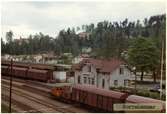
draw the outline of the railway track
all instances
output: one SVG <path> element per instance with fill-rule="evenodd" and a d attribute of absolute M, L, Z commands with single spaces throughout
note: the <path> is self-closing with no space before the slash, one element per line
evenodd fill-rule
<path fill-rule="evenodd" d="M 35 81 L 34 80 L 22 79 L 14 77 L 13 78 L 13 82 L 22 83 L 29 85 L 30 84 L 34 86 L 47 88 L 50 89 L 51 87 L 47 85 L 45 84 L 47 83 Z M 2 76 L 2 80 L 9 81 L 10 79 L 10 77 L 8 76 Z"/>
<path fill-rule="evenodd" d="M 41 91 L 37 89 L 33 89 L 32 87 L 26 86 L 26 85 L 19 82 L 15 83 L 13 83 L 13 91 L 12 91 L 14 94 L 23 98 L 25 98 L 39 104 L 44 106 L 50 109 L 53 109 L 55 113 L 56 112 L 66 113 L 69 112 L 67 113 L 83 112 L 88 112 L 88 111 L 74 106 L 72 105 L 67 104 L 60 102 L 56 101 L 56 100 L 51 98 L 50 94 L 46 93 L 48 92 Z M 5 91 L 9 91 L 9 83 L 5 81 L 2 80 L 2 88 L 5 89 L 7 90 Z M 42 110 L 37 110 L 40 111 Z"/>
<path fill-rule="evenodd" d="M 14 98 L 17 96 L 19 96 L 19 98 L 24 99 L 24 101 L 28 101 L 26 103 L 30 101 L 31 101 L 31 104 L 35 104 L 34 103 L 38 104 L 38 106 L 37 105 L 33 107 L 40 107 L 42 108 L 36 109 L 38 108 L 34 108 L 41 112 L 42 109 L 47 109 L 46 112 L 52 111 L 50 112 L 55 112 L 68 113 L 66 112 L 70 113 L 74 113 L 75 112 L 62 107 L 53 105 L 48 103 L 48 102 L 45 101 L 47 100 L 42 100 L 40 97 L 40 99 L 36 97 L 32 96 L 28 94 L 24 94 L 26 93 L 15 89 L 14 90 L 13 92 L 12 90 L 12 94 L 14 94 Z M 8 90 L 9 92 L 9 87 L 2 86 L 2 88 Z M 16 99 L 15 99 L 13 99 L 15 103 Z M 28 100 L 25 100 L 26 98 Z"/>
<path fill-rule="evenodd" d="M 18 112 L 22 113 L 20 112 L 24 113 L 22 112 L 28 112 L 39 113 L 41 112 L 35 109 L 30 106 L 16 100 L 12 98 L 12 107 L 13 109 L 17 109 L 17 113 Z M 8 95 L 2 94 L 2 103 L 5 103 L 7 105 L 9 104 L 7 103 L 9 99 L 9 96 Z M 18 109 L 18 107 L 19 107 L 19 108 Z"/>
<path fill-rule="evenodd" d="M 23 84 L 19 83 L 16 83 L 18 84 L 14 83 L 12 84 L 14 88 L 15 87 L 18 88 L 29 91 L 33 93 L 39 93 L 41 95 L 48 97 L 50 97 L 49 92 L 51 90 L 48 89 L 44 89 L 46 90 L 42 89 L 38 89 L 34 87 L 30 86 L 27 85 L 22 83 Z M 7 82 L 3 80 L 2 79 L 2 83 L 6 85 L 9 85 L 9 82 Z"/>

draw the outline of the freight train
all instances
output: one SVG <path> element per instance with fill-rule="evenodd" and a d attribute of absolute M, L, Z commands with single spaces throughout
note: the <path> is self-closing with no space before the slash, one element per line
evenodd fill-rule
<path fill-rule="evenodd" d="M 53 81 L 53 72 L 50 70 L 41 69 L 37 69 L 26 67 L 18 67 L 14 66 L 12 69 L 13 69 L 12 72 L 12 76 L 19 78 L 27 79 L 32 80 L 34 80 L 43 82 L 47 82 L 51 81 L 49 82 Z M 1 70 L 2 76 L 9 76 L 11 75 L 11 67 L 8 65 L 1 65 Z"/>
<path fill-rule="evenodd" d="M 77 84 L 79 85 L 66 85 L 57 87 L 53 87 L 51 91 L 52 96 L 54 96 L 54 97 L 62 100 L 62 98 L 65 102 L 78 103 L 88 106 L 95 109 L 99 109 L 106 112 L 120 112 L 119 110 L 114 110 L 114 104 L 123 103 L 133 103 L 137 104 L 144 103 L 156 103 L 160 105 L 161 109 L 153 110 L 146 110 L 132 111 L 122 110 L 121 112 L 165 112 L 165 102 L 160 100 L 150 99 L 152 98 L 143 97 L 135 95 L 129 95 L 131 94 L 115 91 L 102 89 L 98 88 L 88 85 L 81 85 Z"/>
<path fill-rule="evenodd" d="M 20 78 L 28 79 L 33 80 L 45 82 L 66 82 L 66 71 L 67 71 L 72 67 L 68 65 L 59 65 L 61 64 L 51 65 L 38 63 L 18 62 L 14 61 L 16 62 L 13 62 L 13 67 L 12 76 Z M 3 61 L 5 60 L 1 61 L 2 71 L 3 76 L 9 76 L 11 72 L 10 70 L 11 68 L 11 61 Z"/>

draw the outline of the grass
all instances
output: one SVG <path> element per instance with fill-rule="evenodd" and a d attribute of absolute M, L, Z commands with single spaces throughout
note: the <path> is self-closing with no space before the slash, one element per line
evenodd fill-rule
<path fill-rule="evenodd" d="M 6 105 L 2 104 L 1 105 L 1 112 L 4 113 L 8 113 L 9 111 L 9 109 Z"/>
<path fill-rule="evenodd" d="M 147 91 L 139 91 L 138 90 L 137 95 L 148 97 L 155 99 L 160 99 L 160 93 Z M 162 101 L 163 99 L 165 102 L 166 98 L 166 97 L 163 93 L 162 97 Z"/>
<path fill-rule="evenodd" d="M 143 90 L 145 89 L 141 90 L 137 90 L 137 94 L 136 92 L 137 95 L 151 98 L 156 99 L 160 99 L 160 93 L 156 92 L 151 92 L 148 90 Z M 134 89 L 130 88 L 116 87 L 118 88 L 112 87 L 111 86 L 110 90 L 113 90 L 125 92 L 130 92 L 132 95 L 134 93 Z M 166 101 L 164 100 L 166 100 L 166 96 L 164 95 L 162 95 L 162 100 Z"/>
<path fill-rule="evenodd" d="M 1 113 L 9 113 L 9 107 L 3 104 L 1 104 Z M 16 112 L 13 110 L 12 108 L 12 112 Z"/>

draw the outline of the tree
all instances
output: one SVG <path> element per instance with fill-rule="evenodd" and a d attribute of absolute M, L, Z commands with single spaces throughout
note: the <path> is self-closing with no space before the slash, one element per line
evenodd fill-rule
<path fill-rule="evenodd" d="M 10 29 L 10 31 L 6 33 L 7 46 L 8 48 L 7 47 L 9 54 L 13 54 L 14 53 L 13 42 L 12 43 L 13 39 L 13 33 Z"/>
<path fill-rule="evenodd" d="M 157 68 L 157 66 L 159 62 L 159 56 L 160 54 L 156 46 L 152 40 L 151 38 L 135 38 L 133 42 L 128 51 L 128 60 L 131 65 L 136 67 L 136 70 L 141 72 L 141 82 L 143 79 L 144 72 L 151 71 L 153 72 L 154 76 L 154 81 L 156 81 L 155 75 L 155 71 Z"/>
<path fill-rule="evenodd" d="M 2 38 L 1 39 L 1 53 L 4 54 L 6 50 L 5 49 L 5 44 Z"/>
<path fill-rule="evenodd" d="M 76 31 L 79 31 L 80 29 L 80 27 L 78 25 L 76 28 Z"/>
<path fill-rule="evenodd" d="M 130 40 L 137 39 L 141 37 L 148 38 L 150 37 L 156 45 L 159 51 L 161 50 L 162 38 L 165 38 L 166 24 L 166 15 L 164 14 L 162 15 L 151 16 L 150 18 L 146 18 L 143 20 L 144 24 L 141 24 L 141 20 L 134 21 L 130 21 L 126 19 L 120 22 L 110 22 L 106 20 L 101 22 L 99 22 L 95 25 L 91 23 L 87 25 L 86 24 L 76 28 L 76 30 L 73 28 L 68 28 L 60 31 L 58 36 L 54 39 L 48 35 L 44 35 L 43 33 L 32 35 L 28 38 L 28 42 L 24 42 L 24 38 L 20 43 L 13 41 L 13 33 L 14 32 L 10 31 L 6 33 L 6 37 L 7 43 L 3 46 L 5 46 L 5 52 L 3 53 L 16 54 L 37 54 L 45 52 L 53 51 L 57 54 L 64 53 L 71 53 L 75 56 L 76 56 L 82 53 L 82 48 L 92 48 L 93 55 L 97 57 L 109 58 L 115 56 L 120 57 L 121 53 L 127 51 L 128 48 L 131 44 Z M 81 38 L 74 32 L 79 30 L 81 30 L 85 32 L 88 36 L 89 34 L 89 38 Z M 14 46 L 13 48 L 11 47 Z"/>
<path fill-rule="evenodd" d="M 6 32 L 6 39 L 8 43 L 11 43 L 13 39 L 13 32 L 11 30 L 8 32 Z"/>

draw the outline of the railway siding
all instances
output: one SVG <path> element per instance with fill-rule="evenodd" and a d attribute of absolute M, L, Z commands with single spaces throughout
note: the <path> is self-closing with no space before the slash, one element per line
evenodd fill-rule
<path fill-rule="evenodd" d="M 44 89 L 41 90 L 39 87 L 35 89 L 31 86 L 24 84 L 13 83 L 13 89 L 12 93 L 13 92 L 19 96 L 21 95 L 21 96 L 25 98 L 33 101 L 39 103 L 37 104 L 45 105 L 48 109 L 49 111 L 49 108 L 54 110 L 50 111 L 51 112 L 64 112 L 62 113 L 66 112 L 70 113 L 71 111 L 71 113 L 80 112 L 87 112 L 89 111 L 78 107 L 76 107 L 70 104 L 66 104 L 61 102 L 59 102 L 52 98 L 48 92 L 44 91 Z M 2 85 L 4 88 L 8 88 L 9 90 L 9 83 L 7 81 L 3 81 L 2 84 Z M 37 111 L 45 112 L 45 111 L 37 109 L 39 110 Z M 41 88 L 43 88 L 42 86 Z M 46 112 L 48 112 L 47 110 Z"/>
<path fill-rule="evenodd" d="M 19 102 L 20 105 L 20 103 L 28 106 L 25 107 L 31 107 L 31 110 L 37 110 L 37 112 L 44 112 L 46 113 L 49 112 L 47 113 L 52 112 L 60 112 L 55 110 L 56 109 L 51 108 L 44 104 L 39 101 L 35 100 L 34 98 L 30 96 L 24 95 L 23 94 L 18 92 L 19 91 L 15 92 L 17 91 L 13 91 L 12 97 L 13 95 L 12 100 L 14 102 Z M 10 97 L 8 95 L 5 96 Z"/>
<path fill-rule="evenodd" d="M 32 107 L 28 105 L 13 98 L 12 99 L 12 109 L 16 110 L 18 112 L 22 112 L 26 111 L 33 110 L 33 112 L 41 112 L 39 111 L 38 111 Z M 9 99 L 9 95 L 7 95 L 3 93 L 2 94 L 3 98 L 2 99 L 2 103 L 5 103 L 7 105 L 9 104 L 7 103 Z M 3 91 L 7 91 L 3 88 L 2 89 Z"/>

